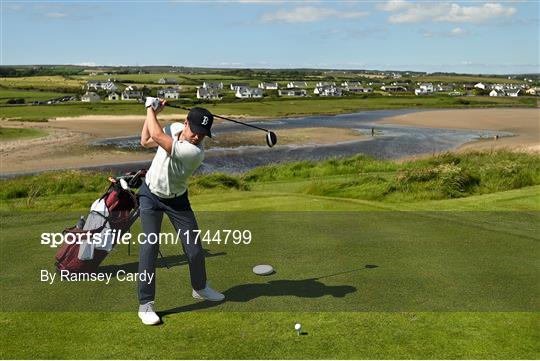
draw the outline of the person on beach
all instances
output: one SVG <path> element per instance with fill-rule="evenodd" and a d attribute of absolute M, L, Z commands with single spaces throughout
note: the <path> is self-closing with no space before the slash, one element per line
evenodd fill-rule
<path fill-rule="evenodd" d="M 156 288 L 155 265 L 159 249 L 159 236 L 164 212 L 168 217 L 180 237 L 189 266 L 193 298 L 211 301 L 223 301 L 224 295 L 210 288 L 207 283 L 204 252 L 198 237 L 198 225 L 188 197 L 187 183 L 189 178 L 202 162 L 204 157 L 203 139 L 207 136 L 211 138 L 211 129 L 213 122 L 213 116 L 207 109 L 196 107 L 190 110 L 184 123 L 175 123 L 162 129 L 156 117 L 167 104 L 163 100 L 149 97 L 146 101 L 146 117 L 141 134 L 141 145 L 146 148 L 157 147 L 156 153 L 139 192 L 141 224 L 146 241 L 139 245 L 139 274 L 145 272 L 152 276 L 149 281 L 139 281 L 138 286 L 139 309 L 138 316 L 145 325 L 154 325 L 161 322 L 154 305 Z"/>

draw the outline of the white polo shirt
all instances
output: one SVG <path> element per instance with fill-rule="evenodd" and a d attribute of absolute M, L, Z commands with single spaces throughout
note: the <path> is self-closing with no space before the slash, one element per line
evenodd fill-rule
<path fill-rule="evenodd" d="M 163 129 L 165 133 L 173 137 L 172 151 L 170 156 L 160 145 L 158 148 L 151 165 L 146 175 L 146 183 L 153 194 L 163 198 L 172 198 L 182 195 L 187 189 L 188 179 L 200 165 L 204 158 L 204 149 L 201 141 L 197 146 L 187 141 L 179 141 L 177 136 L 183 129 L 183 123 L 173 123 L 170 127 L 168 126 Z"/>

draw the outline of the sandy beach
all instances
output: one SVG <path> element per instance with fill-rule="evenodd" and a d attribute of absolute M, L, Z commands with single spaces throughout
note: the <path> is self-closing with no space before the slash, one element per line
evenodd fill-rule
<path fill-rule="evenodd" d="M 125 137 L 139 134 L 144 121 L 144 116 L 83 116 L 72 118 L 61 118 L 51 119 L 47 122 L 32 122 L 0 121 L 0 127 L 29 128 L 45 130 L 49 136 L 39 138 L 8 141 L 0 141 L 0 167 L 1 173 L 25 172 L 70 168 L 97 166 L 105 164 L 123 163 L 150 160 L 154 157 L 152 151 L 133 151 L 127 150 L 95 147 L 88 145 L 96 140 L 117 137 Z M 287 130 L 287 134 L 279 137 L 279 145 L 298 144 L 327 144 L 337 142 L 343 142 L 360 139 L 361 135 L 349 129 L 337 128 L 304 128 Z M 264 145 L 264 133 L 259 137 L 254 137 L 252 132 L 235 132 L 211 139 L 206 140 L 207 147 L 234 147 L 240 145 Z M 178 115 L 160 117 L 162 125 L 185 120 L 185 116 Z M 243 119 L 243 116 L 228 115 L 236 119 Z M 217 118 L 216 123 L 223 122 Z"/>
<path fill-rule="evenodd" d="M 514 133 L 514 136 L 495 139 L 487 139 L 470 142 L 462 145 L 456 150 L 463 151 L 473 149 L 507 149 L 540 152 L 540 109 L 536 108 L 530 109 L 515 109 L 505 108 L 503 109 L 467 109 L 445 110 L 434 110 L 408 114 L 382 119 L 379 123 L 418 127 L 475 130 L 488 130 Z"/>
<path fill-rule="evenodd" d="M 111 149 L 103 149 L 88 145 L 94 141 L 105 138 L 131 136 L 139 134 L 145 116 L 83 116 L 74 118 L 59 118 L 40 123 L 9 121 L 0 121 L 0 127 L 16 127 L 42 129 L 48 133 L 47 137 L 0 142 L 0 169 L 2 173 L 39 171 L 43 170 L 95 166 L 106 164 L 151 160 L 154 153 Z M 419 127 L 485 130 L 511 132 L 516 136 L 470 142 L 461 146 L 457 150 L 510 148 L 521 150 L 540 151 L 540 109 L 535 109 L 469 109 L 424 111 L 382 119 L 380 123 Z M 319 129 L 315 128 L 291 129 L 279 136 L 279 145 L 294 144 L 327 144 L 361 139 L 361 136 L 348 129 L 332 128 Z M 259 142 L 264 143 L 263 137 L 254 139 L 251 132 L 241 132 L 223 135 L 221 139 L 209 140 L 211 146 L 234 146 L 238 144 L 255 145 Z M 164 125 L 174 121 L 184 121 L 184 115 L 161 116 Z"/>

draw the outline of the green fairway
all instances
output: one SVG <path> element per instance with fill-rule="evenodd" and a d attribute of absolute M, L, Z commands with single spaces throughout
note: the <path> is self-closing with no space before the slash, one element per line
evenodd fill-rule
<path fill-rule="evenodd" d="M 106 185 L 105 177 L 74 172 L 52 176 L 3 181 L 0 243 L 2 304 L 0 354 L 1 358 L 233 358 L 334 359 L 338 358 L 537 359 L 540 355 L 538 257 L 540 194 L 535 157 L 502 153 L 491 154 L 493 164 L 515 164 L 511 174 L 519 178 L 533 177 L 530 184 L 518 183 L 506 173 L 507 182 L 495 183 L 497 171 L 491 169 L 486 155 L 443 157 L 403 163 L 357 158 L 316 163 L 301 163 L 257 170 L 237 179 L 213 176 L 194 179 L 191 200 L 202 230 L 249 229 L 253 239 L 246 245 L 206 242 L 208 274 L 213 286 L 224 292 L 228 301 L 217 305 L 191 299 L 187 266 L 178 243 L 161 246 L 169 269 L 158 259 L 157 307 L 165 323 L 156 327 L 143 327 L 136 316 L 136 283 L 55 283 L 51 285 L 39 281 L 40 269 L 53 270 L 52 262 L 55 249 L 39 244 L 41 232 L 57 232 L 73 224 Z M 400 196 L 371 198 L 350 179 L 365 178 L 371 183 L 392 182 L 408 174 L 446 163 L 458 165 L 478 180 L 467 194 L 441 193 L 449 184 L 429 177 L 410 179 L 407 190 L 394 190 Z M 102 272 L 122 270 L 137 271 L 137 247 L 118 246 L 103 263 Z M 262 263 L 272 264 L 278 272 L 265 278 L 252 274 L 251 266 Z M 338 184 L 342 191 L 329 195 L 313 194 L 313 184 Z M 306 334 L 298 336 L 292 327 L 300 321 Z M 173 232 L 165 217 L 163 232 Z M 131 231 L 136 235 L 141 231 L 138 221 Z M 471 171 L 483 163 L 481 175 Z M 424 190 L 429 187 L 433 189 L 428 198 Z"/>
<path fill-rule="evenodd" d="M 22 139 L 35 138 L 46 136 L 48 134 L 45 131 L 34 129 L 12 128 L 8 127 L 0 127 L 0 142 L 3 141 Z"/>

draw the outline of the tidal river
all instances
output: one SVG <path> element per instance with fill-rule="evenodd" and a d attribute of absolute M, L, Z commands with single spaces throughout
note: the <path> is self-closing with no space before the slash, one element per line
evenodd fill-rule
<path fill-rule="evenodd" d="M 278 146 L 270 149 L 264 145 L 264 132 L 253 130 L 253 136 L 261 139 L 261 146 L 246 146 L 234 148 L 214 148 L 206 151 L 204 163 L 198 172 L 204 173 L 217 172 L 236 173 L 245 171 L 255 167 L 274 163 L 303 160 L 319 160 L 327 158 L 365 154 L 381 159 L 394 159 L 423 154 L 427 154 L 449 150 L 470 141 L 501 135 L 512 135 L 500 132 L 422 128 L 408 127 L 377 123 L 379 119 L 419 111 L 417 110 L 383 110 L 379 111 L 369 111 L 331 116 L 312 116 L 271 120 L 261 120 L 251 123 L 278 133 Z M 301 128 L 326 127 L 353 129 L 367 136 L 355 141 L 323 145 L 289 145 L 279 146 L 279 134 L 286 134 L 288 128 Z M 96 142 L 94 146 L 105 146 L 123 148 L 139 148 L 139 136 L 128 137 L 107 139 Z M 125 171 L 148 167 L 150 162 L 135 162 L 122 164 L 94 167 L 90 169 L 113 169 L 117 171 Z M 217 137 L 222 133 L 251 130 L 246 127 L 232 123 L 222 123 L 214 125 L 213 132 Z M 375 132 L 375 136 L 371 136 L 372 128 Z"/>

